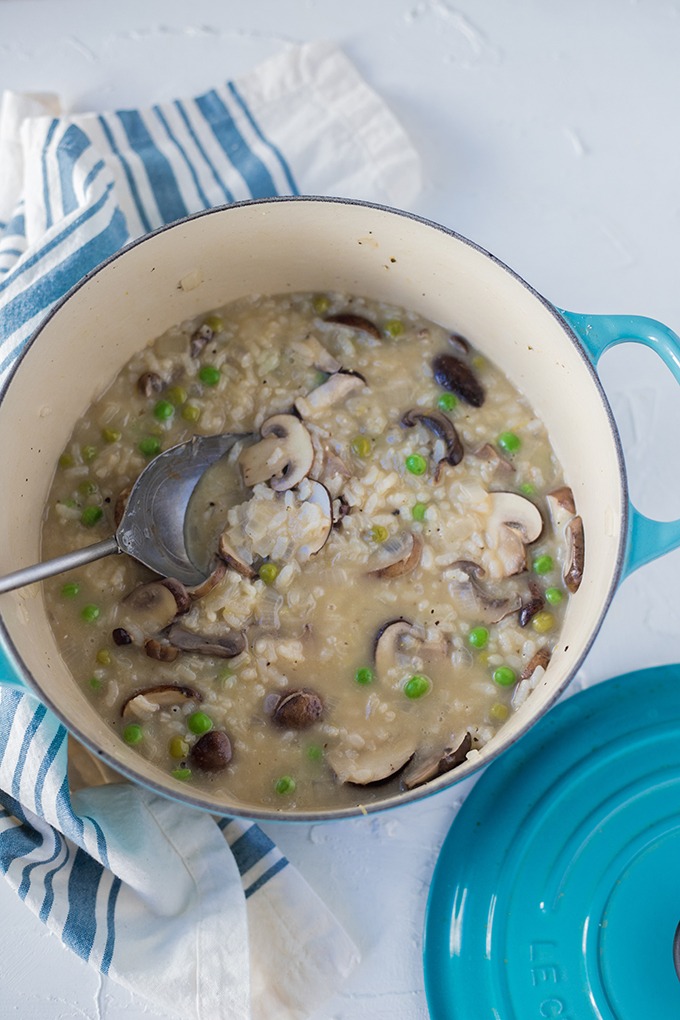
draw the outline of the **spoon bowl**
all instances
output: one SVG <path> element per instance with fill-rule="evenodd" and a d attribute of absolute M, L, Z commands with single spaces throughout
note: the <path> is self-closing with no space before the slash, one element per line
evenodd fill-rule
<path fill-rule="evenodd" d="M 168 577 L 173 577 L 188 586 L 197 585 L 206 579 L 208 571 L 195 564 L 187 549 L 185 534 L 187 511 L 192 495 L 204 473 L 231 450 L 236 442 L 256 438 L 248 434 L 225 434 L 210 436 L 196 436 L 161 453 L 151 461 L 138 477 L 131 490 L 119 525 L 114 535 L 105 540 L 0 577 L 0 593 L 13 590 L 115 553 L 126 553 L 156 573 Z"/>

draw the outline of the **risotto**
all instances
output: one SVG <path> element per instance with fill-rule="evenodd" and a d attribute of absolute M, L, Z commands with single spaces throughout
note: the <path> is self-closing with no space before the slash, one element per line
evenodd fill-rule
<path fill-rule="evenodd" d="M 171 329 L 136 355 L 78 422 L 55 471 L 43 528 L 43 553 L 51 556 L 108 537 L 117 527 L 131 485 L 156 454 L 195 435 L 235 434 L 233 448 L 202 478 L 191 500 L 186 525 L 187 548 L 207 579 L 192 588 L 156 575 L 125 555 L 104 559 L 44 583 L 51 625 L 73 677 L 122 739 L 182 783 L 199 785 L 236 802 L 292 811 L 362 804 L 395 789 L 420 786 L 472 757 L 530 695 L 547 670 L 568 600 L 579 587 L 584 553 L 583 527 L 543 426 L 509 380 L 461 336 L 398 308 L 335 293 L 247 298 Z"/>

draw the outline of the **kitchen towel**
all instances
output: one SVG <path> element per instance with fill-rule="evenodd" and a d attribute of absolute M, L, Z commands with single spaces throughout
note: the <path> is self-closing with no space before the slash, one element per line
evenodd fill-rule
<path fill-rule="evenodd" d="M 308 1016 L 336 990 L 358 961 L 356 948 L 330 912 L 258 826 L 235 819 L 215 819 L 98 772 L 60 724 L 31 694 L 0 686 L 0 868 L 26 905 L 77 954 L 171 1016 L 204 1020 L 295 1020 Z M 0 111 L 0 385 L 49 309 L 86 274 L 132 239 L 193 212 L 232 201 L 276 195 L 330 194 L 407 207 L 420 189 L 419 160 L 398 122 L 342 53 L 326 42 L 290 48 L 248 74 L 193 99 L 166 102 L 147 109 L 73 115 L 61 111 L 56 96 L 4 94 Z"/>

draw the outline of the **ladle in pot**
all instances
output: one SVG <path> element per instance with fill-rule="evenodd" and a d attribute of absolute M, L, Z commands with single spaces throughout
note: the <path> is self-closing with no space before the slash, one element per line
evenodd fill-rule
<path fill-rule="evenodd" d="M 240 440 L 247 441 L 256 437 L 250 435 L 223 434 L 214 436 L 197 436 L 158 455 L 141 473 L 132 487 L 122 518 L 114 536 L 86 547 L 11 573 L 0 578 L 0 593 L 7 592 L 115 553 L 124 552 L 160 575 L 175 578 L 188 586 L 200 584 L 208 573 L 196 566 L 188 553 L 185 542 L 185 523 L 190 499 L 202 475 Z"/>

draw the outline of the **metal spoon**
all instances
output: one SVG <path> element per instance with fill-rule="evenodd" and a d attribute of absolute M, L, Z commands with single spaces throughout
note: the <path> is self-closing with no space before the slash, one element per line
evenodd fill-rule
<path fill-rule="evenodd" d="M 115 553 L 124 552 L 159 574 L 176 579 L 189 586 L 202 583 L 208 574 L 193 563 L 185 545 L 185 522 L 190 498 L 203 473 L 230 450 L 237 441 L 255 439 L 252 435 L 224 434 L 215 436 L 197 436 L 158 455 L 142 472 L 132 487 L 123 516 L 114 536 L 86 547 L 0 577 L 0 593 L 4 593 Z"/>

